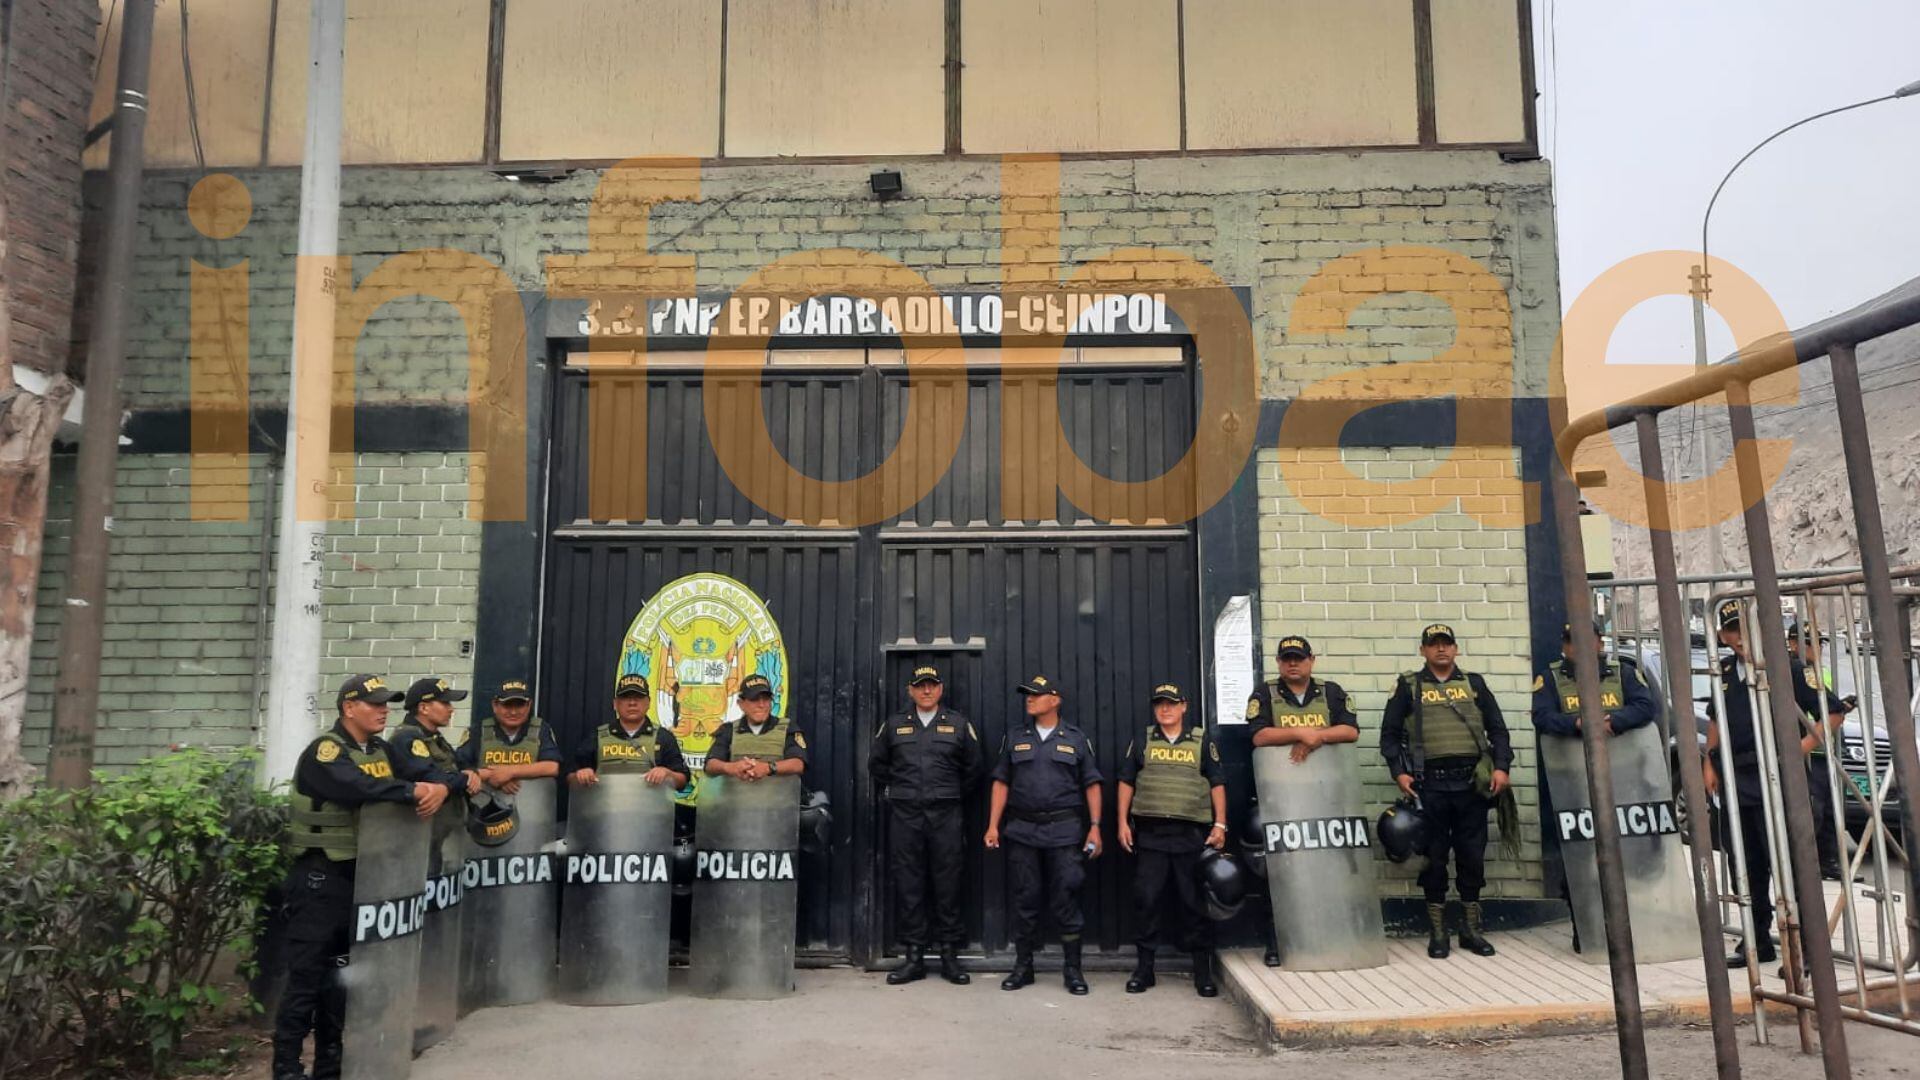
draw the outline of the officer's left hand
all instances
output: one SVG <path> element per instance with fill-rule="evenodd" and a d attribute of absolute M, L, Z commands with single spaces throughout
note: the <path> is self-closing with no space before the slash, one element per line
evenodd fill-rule
<path fill-rule="evenodd" d="M 1122 820 L 1118 826 L 1118 838 L 1124 850 L 1130 853 L 1134 851 L 1133 833 L 1129 822 Z"/>
<path fill-rule="evenodd" d="M 463 774 L 466 778 L 466 794 L 470 795 L 477 794 L 482 784 L 480 776 L 477 772 L 470 770 L 466 770 Z"/>
<path fill-rule="evenodd" d="M 1224 849 L 1227 834 L 1225 828 L 1215 825 L 1210 831 L 1206 841 L 1206 845 L 1216 850 Z"/>
<path fill-rule="evenodd" d="M 1090 829 L 1082 848 L 1087 848 L 1086 854 L 1089 859 L 1096 859 L 1102 854 L 1103 848 L 1100 831 L 1097 826 Z"/>
<path fill-rule="evenodd" d="M 1292 744 L 1290 755 L 1291 763 L 1300 764 L 1305 762 L 1318 744 L 1301 741 Z"/>
<path fill-rule="evenodd" d="M 663 766 L 655 766 L 644 775 L 644 779 L 647 784 L 655 786 L 670 782 L 673 776 L 672 772 Z"/>
<path fill-rule="evenodd" d="M 495 785 L 501 792 L 512 795 L 517 793 L 520 789 L 521 783 L 519 779 L 507 779 L 501 781 Z"/>
<path fill-rule="evenodd" d="M 1509 774 L 1504 770 L 1494 770 L 1491 775 L 1491 794 L 1497 796 L 1506 790 L 1509 784 Z"/>

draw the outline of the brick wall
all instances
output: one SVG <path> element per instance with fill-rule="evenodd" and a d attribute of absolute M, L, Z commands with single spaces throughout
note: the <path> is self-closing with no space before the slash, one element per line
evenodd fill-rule
<path fill-rule="evenodd" d="M 1518 863 L 1499 857 L 1497 843 L 1489 847 L 1489 896 L 1540 897 L 1537 767 L 1530 713 L 1529 615 L 1524 530 L 1518 526 L 1521 495 L 1516 481 L 1499 474 L 1515 462 L 1512 448 L 1262 450 L 1258 459 L 1262 640 L 1270 643 L 1291 632 L 1306 635 L 1316 648 L 1316 675 L 1338 682 L 1354 695 L 1361 728 L 1359 751 L 1370 804 L 1383 806 L 1398 796 L 1378 752 L 1381 715 L 1398 673 L 1419 668 L 1418 630 L 1430 622 L 1449 622 L 1459 633 L 1462 667 L 1483 675 L 1502 706 L 1515 749 L 1514 781 L 1525 837 Z M 1404 866 L 1380 863 L 1391 894 L 1416 895 L 1417 860 Z M 1347 496 L 1350 505 L 1330 508 L 1319 492 L 1352 489 L 1362 484 L 1392 484 L 1392 491 Z M 1452 504 L 1435 513 L 1418 514 L 1408 508 L 1414 498 L 1445 498 Z M 1265 678 L 1278 677 L 1272 657 L 1267 656 Z M 1436 478 L 1439 473 L 1469 474 L 1451 481 Z"/>
<path fill-rule="evenodd" d="M 0 108 L 0 158 L 4 163 L 9 216 L 6 278 L 8 282 L 15 361 L 43 371 L 61 371 L 68 358 L 80 224 L 81 149 L 92 97 L 95 35 L 100 13 L 98 5 L 60 0 L 5 0 L 7 34 L 4 108 Z"/>
<path fill-rule="evenodd" d="M 1075 161 L 1061 164 L 1057 186 L 1008 196 L 1002 168 L 985 161 L 903 162 L 906 196 L 880 204 L 865 189 L 874 164 L 725 166 L 699 172 L 699 201 L 659 204 L 646 216 L 591 220 L 603 174 L 585 170 L 555 184 L 518 184 L 482 170 L 349 170 L 344 177 L 340 241 L 360 284 L 398 254 L 446 248 L 421 260 L 425 280 L 462 304 L 497 289 L 623 288 L 680 281 L 704 290 L 734 286 L 776 257 L 840 247 L 870 249 L 908 265 L 937 287 L 986 287 L 1058 276 L 1073 265 L 1134 246 L 1179 251 L 1250 294 L 1265 398 L 1541 394 L 1558 314 L 1549 172 L 1543 162 L 1507 163 L 1491 152 L 1460 151 Z M 464 521 L 452 467 L 359 457 L 363 520 L 337 530 L 325 671 L 333 679 L 365 657 L 391 656 L 388 674 L 465 673 L 447 649 L 472 636 L 477 525 Z M 192 263 L 248 270 L 247 315 L 248 396 L 259 406 L 285 400 L 299 174 L 283 170 L 245 173 L 252 218 L 235 237 L 214 241 L 196 230 L 186 211 L 190 180 L 172 175 L 150 179 L 142 215 L 126 390 L 130 409 L 186 405 L 190 353 L 224 339 L 221 326 L 190 328 L 188 288 Z M 1519 530 L 1481 525 L 1493 509 L 1448 491 L 1438 515 L 1317 546 L 1371 559 L 1400 542 L 1410 557 L 1382 567 L 1310 563 L 1316 589 L 1372 583 L 1384 589 L 1422 585 L 1423 536 L 1462 538 L 1436 567 L 1497 538 L 1498 565 L 1461 566 L 1459 579 L 1435 583 L 1431 604 L 1465 626 L 1469 656 L 1521 709 L 1528 668 Z M 466 399 L 468 337 L 453 303 L 416 297 L 381 306 L 354 345 L 353 398 L 364 403 L 458 403 Z M 153 520 L 123 525 L 122 541 L 237 543 L 256 534 L 259 505 L 237 507 L 234 537 L 187 522 L 183 495 L 149 488 L 181 459 L 143 456 L 134 449 L 122 486 Z M 1422 592 L 1419 614 L 1373 620 L 1325 602 L 1318 621 L 1344 626 L 1329 639 L 1363 642 L 1377 683 L 1413 655 L 1406 628 L 1431 610 Z M 149 680 L 181 677 L 156 653 L 108 676 L 111 701 L 129 702 Z M 189 577 L 139 585 L 116 579 L 116 596 L 165 607 L 172 592 L 211 588 Z M 1169 268 L 1129 256 L 1100 268 L 1102 282 L 1167 282 Z M 1366 255 L 1385 243 L 1440 248 L 1347 266 L 1331 292 L 1321 272 L 1330 260 Z M 195 723 L 247 730 L 252 718 L 225 696 Z M 218 642 L 224 625 L 187 620 L 169 627 L 178 650 L 197 635 Z M 1263 516 L 1263 539 L 1283 535 L 1298 515 L 1271 508 Z M 1392 455 L 1365 463 L 1378 476 L 1415 469 L 1416 458 Z M 1478 585 L 1520 590 L 1486 617 Z M 180 726 L 162 709 L 147 748 Z M 1279 461 L 1263 457 L 1262 500 L 1286 499 L 1264 474 Z M 228 567 L 253 572 L 251 538 Z M 1379 690 L 1358 681 L 1364 705 L 1378 711 Z M 1472 468 L 1511 468 L 1506 450 Z M 635 197 L 624 181 L 610 180 L 605 195 Z M 43 656 L 53 633 L 50 620 L 39 631 Z M 1444 301 L 1406 290 L 1446 292 Z M 444 506 L 425 493 L 439 484 Z"/>
<path fill-rule="evenodd" d="M 96 762 L 106 768 L 123 767 L 174 745 L 233 747 L 257 745 L 256 679 L 261 530 L 267 480 L 263 457 L 250 459 L 243 488 L 227 475 L 233 494 L 248 490 L 251 518 L 194 521 L 188 509 L 190 457 L 130 454 L 121 457 L 116 492 Z M 358 517 L 328 523 L 323 655 L 315 711 L 316 732 L 331 710 L 332 692 L 349 672 L 372 671 L 399 685 L 432 673 L 465 685 L 473 669 L 460 644 L 471 637 L 479 560 L 479 523 L 466 519 L 466 454 L 359 454 L 353 491 Z M 41 765 L 46 753 L 71 510 L 71 455 L 56 458 L 25 740 L 30 759 Z"/>

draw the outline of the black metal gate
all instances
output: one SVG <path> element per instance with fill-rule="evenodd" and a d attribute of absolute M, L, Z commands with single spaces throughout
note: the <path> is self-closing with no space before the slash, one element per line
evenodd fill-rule
<path fill-rule="evenodd" d="M 1134 730 L 1147 722 L 1145 696 L 1156 680 L 1197 683 L 1201 669 L 1195 541 L 1189 524 L 1117 524 L 1092 520 L 1056 494 L 1050 516 L 1008 521 L 1002 511 L 1002 419 L 1056 406 L 1068 441 L 1090 468 L 1117 481 L 1153 480 L 1183 455 L 1192 437 L 1192 366 L 1175 352 L 1156 364 L 1069 363 L 1055 373 L 977 363 L 914 376 L 921 388 L 945 388 L 946 398 L 911 401 L 906 370 L 850 349 L 840 365 L 771 363 L 758 377 L 708 377 L 700 367 L 563 366 L 556 393 L 541 657 L 543 714 L 571 739 L 604 720 L 622 637 L 634 615 L 663 584 L 698 570 L 734 576 L 765 599 L 785 638 L 790 667 L 790 711 L 814 744 L 808 781 L 832 799 L 835 823 L 831 851 L 808 862 L 800 895 L 799 942 L 809 951 L 864 960 L 883 954 L 890 941 L 882 825 L 866 775 L 867 743 L 886 711 L 905 707 L 905 673 L 924 659 L 944 667 L 948 702 L 971 716 L 992 756 L 1021 709 L 1012 688 L 1023 677 L 1042 670 L 1067 687 L 1067 715 L 1093 735 L 1101 766 L 1110 775 Z M 919 443 L 941 443 L 941 424 L 962 425 L 952 463 L 924 499 L 890 520 L 859 528 L 797 527 L 769 516 L 722 469 L 706 424 L 705 393 L 724 393 L 726 410 L 761 408 L 772 444 L 800 474 L 826 482 L 863 476 L 896 449 L 910 407 Z M 968 935 L 990 953 L 1006 945 L 1003 865 L 979 846 L 987 797 L 982 789 L 969 807 Z M 1086 889 L 1090 924 L 1102 948 L 1124 941 L 1126 904 L 1117 845 Z M 1021 453 L 1016 483 L 1055 490 L 1052 453 Z M 1136 499 L 1126 516 L 1146 517 Z M 771 470 L 748 485 L 760 492 Z"/>

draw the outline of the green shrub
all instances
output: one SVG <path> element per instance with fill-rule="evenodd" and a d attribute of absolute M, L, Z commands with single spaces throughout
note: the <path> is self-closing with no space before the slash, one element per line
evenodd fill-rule
<path fill-rule="evenodd" d="M 73 1068 L 88 1074 L 165 1073 L 191 1025 L 230 1002 L 212 982 L 215 964 L 230 949 L 247 956 L 261 898 L 286 873 L 286 799 L 256 790 L 252 757 L 185 750 L 145 762 L 123 775 L 101 778 L 90 791 L 42 791 L 0 809 L 0 1079 Z"/>

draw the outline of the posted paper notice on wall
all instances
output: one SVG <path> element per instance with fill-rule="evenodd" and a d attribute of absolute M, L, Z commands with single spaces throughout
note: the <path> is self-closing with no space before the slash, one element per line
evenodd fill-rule
<path fill-rule="evenodd" d="M 1214 629 L 1215 691 L 1216 722 L 1222 724 L 1245 724 L 1245 704 L 1253 692 L 1255 684 L 1252 610 L 1250 596 L 1237 595 L 1229 599 L 1216 619 Z"/>

